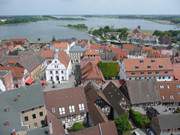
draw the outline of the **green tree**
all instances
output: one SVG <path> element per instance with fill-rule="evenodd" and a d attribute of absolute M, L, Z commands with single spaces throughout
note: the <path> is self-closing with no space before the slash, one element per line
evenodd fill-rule
<path fill-rule="evenodd" d="M 119 134 L 122 134 L 130 130 L 131 130 L 131 126 L 128 119 L 128 114 L 123 114 L 121 115 L 117 118 L 115 119 L 115 123 Z"/>
<path fill-rule="evenodd" d="M 131 109 L 130 109 L 129 113 L 130 117 L 133 121 L 137 127 L 142 128 L 148 127 L 150 123 L 150 119 L 145 115 L 143 115 L 140 113 Z"/>
<path fill-rule="evenodd" d="M 73 131 L 78 131 L 84 128 L 84 127 L 83 123 L 79 122 L 76 123 L 75 122 L 70 130 Z"/>

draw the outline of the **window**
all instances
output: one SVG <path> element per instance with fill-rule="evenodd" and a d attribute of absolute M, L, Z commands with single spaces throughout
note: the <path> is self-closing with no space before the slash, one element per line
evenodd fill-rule
<path fill-rule="evenodd" d="M 140 63 L 143 63 L 145 61 L 141 60 L 140 59 Z"/>
<path fill-rule="evenodd" d="M 144 72 L 140 72 L 140 74 L 144 74 Z"/>
<path fill-rule="evenodd" d="M 60 115 L 65 114 L 65 108 L 63 107 L 58 109 L 60 110 L 59 111 Z"/>
<path fill-rule="evenodd" d="M 79 110 L 81 111 L 85 110 L 84 104 L 79 104 Z"/>
<path fill-rule="evenodd" d="M 55 113 L 55 108 L 53 106 L 52 111 L 52 113 Z"/>
<path fill-rule="evenodd" d="M 172 95 L 170 95 L 170 99 L 174 99 L 174 96 Z"/>
<path fill-rule="evenodd" d="M 62 75 L 62 80 L 64 80 L 64 77 Z"/>
<path fill-rule="evenodd" d="M 133 73 L 132 71 L 131 75 L 135 75 L 134 71 Z"/>
<path fill-rule="evenodd" d="M 24 120 L 27 121 L 29 120 L 27 115 L 26 117 L 25 115 Z"/>
<path fill-rule="evenodd" d="M 159 65 L 159 68 L 163 68 L 163 66 L 161 65 Z"/>
<path fill-rule="evenodd" d="M 151 66 L 147 66 L 147 68 L 151 68 Z"/>
<path fill-rule="evenodd" d="M 156 74 L 159 74 L 158 70 L 157 72 L 156 70 Z"/>
<path fill-rule="evenodd" d="M 51 80 L 53 80 L 53 77 L 51 75 Z"/>
<path fill-rule="evenodd" d="M 52 70 L 51 72 L 50 70 L 50 74 L 53 74 Z"/>
<path fill-rule="evenodd" d="M 58 74 L 58 71 L 56 71 L 56 74 Z"/>
<path fill-rule="evenodd" d="M 162 85 L 160 85 L 160 88 L 163 89 L 165 87 Z"/>
<path fill-rule="evenodd" d="M 42 116 L 43 116 L 43 112 L 39 112 L 39 115 Z"/>
<path fill-rule="evenodd" d="M 139 69 L 139 67 L 137 66 L 135 66 L 135 69 Z"/>
<path fill-rule="evenodd" d="M 34 127 L 38 127 L 38 125 L 36 121 L 34 124 Z"/>
<path fill-rule="evenodd" d="M 71 113 L 75 112 L 75 108 L 72 104 L 72 106 L 69 106 L 69 112 Z"/>
<path fill-rule="evenodd" d="M 59 76 L 56 76 L 56 80 L 60 81 L 59 80 Z"/>
<path fill-rule="evenodd" d="M 152 63 L 156 61 L 152 59 L 151 61 Z"/>
<path fill-rule="evenodd" d="M 167 71 L 163 72 L 166 74 L 169 72 Z"/>
<path fill-rule="evenodd" d="M 180 88 L 180 84 L 179 84 L 175 86 L 177 87 L 175 88 Z"/>
<path fill-rule="evenodd" d="M 32 117 L 34 120 L 36 118 L 36 114 L 33 114 Z"/>
<path fill-rule="evenodd" d="M 65 72 L 61 71 L 62 74 Z"/>
<path fill-rule="evenodd" d="M 148 72 L 148 74 L 152 74 L 152 72 Z"/>

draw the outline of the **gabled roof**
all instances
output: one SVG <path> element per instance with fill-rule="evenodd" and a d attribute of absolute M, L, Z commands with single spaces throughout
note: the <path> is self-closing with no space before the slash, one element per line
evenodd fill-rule
<path fill-rule="evenodd" d="M 69 52 L 73 53 L 74 52 L 85 52 L 86 50 L 86 48 L 81 47 L 83 46 L 77 45 L 76 44 L 70 48 Z"/>
<path fill-rule="evenodd" d="M 170 58 L 145 58 L 143 59 L 126 59 L 123 61 L 125 66 L 125 70 L 128 72 L 129 71 L 146 71 L 150 70 L 148 71 L 157 70 L 159 71 L 164 70 L 173 70 L 172 64 L 170 60 Z M 134 68 L 137 67 L 139 68 Z"/>
<path fill-rule="evenodd" d="M 159 93 L 160 94 L 161 102 L 165 102 L 169 103 L 174 102 L 180 102 L 180 81 L 165 81 L 161 82 L 157 82 L 157 86 L 156 89 Z"/>
<path fill-rule="evenodd" d="M 3 58 L 0 62 L 1 64 L 6 65 L 13 63 L 14 64 L 18 63 L 30 72 L 34 71 L 33 70 L 44 62 L 44 59 L 33 51 L 34 50 L 27 50 L 29 51 L 25 51 L 20 54 L 13 56 L 15 55 L 10 56 L 12 55 L 7 55 L 3 57 Z"/>
<path fill-rule="evenodd" d="M 58 57 L 60 62 L 64 65 L 65 65 L 66 69 L 68 67 L 70 60 L 70 58 L 67 53 L 62 50 L 60 50 L 56 53 L 58 53 Z M 39 53 L 41 57 L 43 57 L 45 59 L 53 59 L 54 57 L 55 52 L 53 50 L 47 49 L 42 49 Z"/>
<path fill-rule="evenodd" d="M 77 87 L 73 88 L 63 89 L 57 90 L 59 89 L 53 90 L 51 90 L 44 93 L 45 103 L 48 110 L 52 110 L 53 106 L 56 110 L 55 115 L 59 117 L 61 117 L 68 116 L 72 114 L 69 111 L 69 105 L 74 105 L 75 107 L 75 114 L 80 114 L 81 112 L 79 110 L 79 104 L 81 104 L 83 103 L 85 107 L 85 110 L 82 112 L 86 112 L 88 111 L 87 107 L 87 103 L 86 98 L 84 93 L 84 89 L 81 87 Z M 59 114 L 59 110 L 57 110 L 61 107 L 64 107 L 65 109 L 65 115 L 62 115 L 62 116 Z"/>
<path fill-rule="evenodd" d="M 158 123 L 161 130 L 172 129 L 179 129 L 180 127 L 180 113 L 176 113 L 176 114 L 160 115 L 152 119 L 154 120 L 158 120 Z"/>
<path fill-rule="evenodd" d="M 81 68 L 82 79 L 85 80 L 99 80 L 104 81 L 105 80 L 103 74 L 102 73 L 96 64 L 92 62 L 89 62 Z"/>
<path fill-rule="evenodd" d="M 70 58 L 67 54 L 67 53 L 63 51 L 59 51 L 58 55 L 59 57 L 60 62 L 65 65 L 66 69 L 67 68 L 70 62 Z"/>
<path fill-rule="evenodd" d="M 41 49 L 39 53 L 40 56 L 46 59 L 52 59 L 54 56 L 54 51 L 53 51 L 49 49 Z"/>
<path fill-rule="evenodd" d="M 40 84 L 35 84 L 33 85 L 19 88 L 11 91 L 7 91 L 0 94 L 0 134 L 5 135 L 11 134 L 10 133 L 12 129 L 15 129 L 17 131 L 25 129 L 26 128 L 21 126 L 20 115 L 21 112 L 26 110 L 41 106 L 44 106 L 43 93 L 42 88 Z M 33 96 L 33 100 L 32 98 Z"/>
<path fill-rule="evenodd" d="M 160 97 L 158 91 L 156 89 L 156 81 L 154 80 L 131 80 L 127 81 L 127 90 L 128 94 L 131 104 L 136 104 L 151 103 L 158 102 L 160 101 Z"/>
<path fill-rule="evenodd" d="M 116 110 L 119 115 L 123 113 L 124 113 L 124 111 L 120 103 L 122 102 L 126 102 L 126 104 L 128 104 L 126 99 L 125 98 L 125 97 L 122 93 L 119 88 L 117 88 L 115 84 L 113 82 L 109 82 L 105 88 L 103 89 L 103 93 L 107 99 L 110 103 L 111 105 L 114 109 L 115 110 Z"/>
<path fill-rule="evenodd" d="M 12 75 L 14 79 L 21 78 L 24 76 L 24 68 L 22 67 L 8 66 L 0 66 L 0 70 L 7 70 L 12 72 Z"/>
<path fill-rule="evenodd" d="M 70 133 L 70 135 L 118 135 L 116 127 L 114 123 L 115 122 L 109 121 L 108 122 L 100 123 L 97 125 L 93 127 L 87 128 L 83 130 L 77 131 L 79 132 Z"/>
<path fill-rule="evenodd" d="M 55 48 L 64 50 L 68 48 L 69 44 L 69 42 L 65 41 L 55 41 L 53 42 L 52 43 L 53 47 Z"/>

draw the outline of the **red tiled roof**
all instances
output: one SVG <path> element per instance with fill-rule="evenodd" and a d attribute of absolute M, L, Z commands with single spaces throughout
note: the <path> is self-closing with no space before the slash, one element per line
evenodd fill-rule
<path fill-rule="evenodd" d="M 159 91 L 160 97 L 162 102 L 180 102 L 180 81 L 167 81 L 163 82 L 157 82 L 157 90 Z"/>
<path fill-rule="evenodd" d="M 98 56 L 100 54 L 95 50 L 91 49 L 87 49 L 84 54 L 84 56 Z"/>
<path fill-rule="evenodd" d="M 27 77 L 25 81 L 26 84 L 31 85 L 33 83 L 33 79 L 31 77 Z"/>
<path fill-rule="evenodd" d="M 66 54 L 67 53 L 62 50 L 61 49 L 58 53 L 59 59 L 61 63 L 65 65 L 65 67 L 68 67 L 70 61 L 70 57 Z M 46 59 L 53 59 L 54 57 L 54 52 L 52 50 L 48 49 L 43 49 L 45 50 L 42 50 L 39 52 L 40 56 Z"/>
<path fill-rule="evenodd" d="M 128 52 L 120 48 L 114 47 L 110 47 L 110 49 L 111 49 L 114 54 L 115 52 L 116 57 L 115 55 L 115 59 L 119 60 L 125 58 L 127 58 Z"/>
<path fill-rule="evenodd" d="M 69 44 L 68 42 L 64 41 L 54 41 L 53 43 L 52 41 L 52 45 L 56 48 L 59 49 L 63 49 L 64 50 L 68 48 Z"/>
<path fill-rule="evenodd" d="M 46 59 L 52 59 L 54 56 L 54 52 L 52 50 L 48 49 L 42 49 L 39 53 L 41 57 L 45 58 Z"/>
<path fill-rule="evenodd" d="M 89 62 L 81 68 L 82 72 L 82 79 L 85 80 L 97 80 L 104 81 L 104 78 L 102 73 L 98 67 L 97 64 L 96 64 L 92 62 Z"/>
<path fill-rule="evenodd" d="M 173 64 L 173 72 L 175 79 L 180 80 L 180 63 L 178 64 Z"/>
<path fill-rule="evenodd" d="M 149 71 L 155 70 L 153 71 L 158 70 L 171 70 L 173 69 L 172 64 L 170 60 L 170 58 L 147 58 L 143 59 L 126 59 L 122 62 L 124 62 L 126 71 L 146 71 L 151 70 Z M 158 67 L 161 66 L 163 67 Z"/>
<path fill-rule="evenodd" d="M 123 44 L 123 49 L 130 51 L 134 50 L 135 49 L 135 45 L 131 44 Z"/>
<path fill-rule="evenodd" d="M 60 62 L 64 64 L 67 69 L 68 66 L 70 61 L 70 57 L 63 51 L 59 51 L 59 58 Z"/>
<path fill-rule="evenodd" d="M 74 105 L 75 107 L 75 114 L 80 114 L 81 112 L 78 106 L 83 103 L 85 107 L 85 110 L 82 112 L 86 112 L 88 110 L 87 108 L 87 104 L 85 95 L 84 90 L 82 87 L 74 87 L 76 88 L 71 88 L 56 90 L 50 90 L 44 93 L 45 103 L 48 110 L 52 110 L 53 106 L 54 107 L 56 111 L 55 110 L 55 115 L 60 117 L 60 115 L 59 112 L 59 107 L 64 107 L 65 109 L 65 115 L 61 116 L 61 117 L 65 116 L 73 115 L 69 112 L 69 105 Z"/>
<path fill-rule="evenodd" d="M 13 78 L 22 78 L 24 75 L 24 68 L 22 67 L 6 66 L 0 66 L 0 70 L 10 70 L 12 72 Z"/>
<path fill-rule="evenodd" d="M 87 128 L 83 130 L 79 131 L 78 132 L 70 133 L 70 135 L 118 135 L 116 127 L 114 123 L 115 122 L 110 121 L 108 122 L 100 123 L 97 125 L 93 127 Z"/>

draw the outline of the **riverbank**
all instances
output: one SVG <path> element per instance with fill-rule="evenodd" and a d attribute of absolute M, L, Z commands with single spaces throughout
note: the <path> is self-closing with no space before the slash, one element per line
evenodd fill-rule
<path fill-rule="evenodd" d="M 13 16 L 11 17 L 4 17 L 0 19 L 0 25 L 12 24 L 27 23 L 41 21 L 52 20 L 56 20 L 58 19 L 52 16 Z"/>

